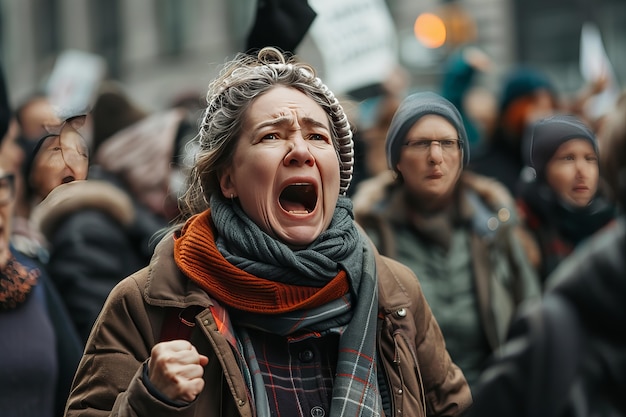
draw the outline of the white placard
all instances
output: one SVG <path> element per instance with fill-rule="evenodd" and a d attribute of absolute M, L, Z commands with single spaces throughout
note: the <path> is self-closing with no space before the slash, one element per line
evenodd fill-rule
<path fill-rule="evenodd" d="M 612 65 L 605 50 L 599 29 L 594 23 L 586 22 L 582 27 L 580 43 L 580 51 L 579 62 L 581 74 L 585 81 L 591 83 L 603 76 L 607 76 L 607 86 L 603 91 L 590 99 L 587 106 L 586 111 L 593 117 L 599 117 L 603 115 L 613 107 L 619 95 L 620 91 Z"/>
<path fill-rule="evenodd" d="M 73 116 L 87 113 L 90 109 L 96 93 L 105 74 L 106 64 L 103 58 L 98 55 L 78 50 L 67 50 L 58 55 L 55 65 L 46 85 L 46 91 L 58 115 L 62 119 Z"/>
<path fill-rule="evenodd" d="M 344 93 L 362 87 L 384 81 L 396 66 L 398 61 L 397 52 L 397 36 L 395 26 L 384 0 L 309 0 L 309 4 L 318 14 L 310 28 L 311 37 L 320 51 L 324 64 L 324 82 L 336 93 Z"/>

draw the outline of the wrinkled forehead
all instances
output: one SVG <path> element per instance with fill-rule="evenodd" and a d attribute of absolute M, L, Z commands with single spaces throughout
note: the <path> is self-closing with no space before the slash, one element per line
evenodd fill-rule
<path fill-rule="evenodd" d="M 304 125 L 311 125 L 321 127 L 331 131 L 332 124 L 332 120 L 328 110 L 312 97 L 299 89 L 286 86 L 278 85 L 264 92 L 255 98 L 249 105 L 244 115 L 244 123 L 245 127 L 272 126 L 297 122 Z"/>

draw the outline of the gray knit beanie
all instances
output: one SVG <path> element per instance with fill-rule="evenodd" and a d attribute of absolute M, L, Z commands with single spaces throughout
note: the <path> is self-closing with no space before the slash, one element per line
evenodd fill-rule
<path fill-rule="evenodd" d="M 534 169 L 537 178 L 543 179 L 545 176 L 545 171 L 547 164 L 559 147 L 561 145 L 571 139 L 581 139 L 589 141 L 593 147 L 594 151 L 598 156 L 598 146 L 596 137 L 590 128 L 577 117 L 569 115 L 557 115 L 542 119 L 532 124 L 528 129 L 523 140 L 523 152 L 525 165 Z"/>
<path fill-rule="evenodd" d="M 431 114 L 442 116 L 454 126 L 458 133 L 458 138 L 461 142 L 461 147 L 463 154 L 463 166 L 468 166 L 470 154 L 469 144 L 461 115 L 455 106 L 449 101 L 443 97 L 432 92 L 421 92 L 410 95 L 403 100 L 395 114 L 388 130 L 386 142 L 386 153 L 388 165 L 390 169 L 397 171 L 396 166 L 399 160 L 402 146 L 410 129 L 420 118 L 426 115 Z"/>

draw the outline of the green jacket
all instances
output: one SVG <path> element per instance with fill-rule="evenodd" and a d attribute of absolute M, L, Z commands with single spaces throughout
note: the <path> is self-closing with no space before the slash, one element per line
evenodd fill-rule
<path fill-rule="evenodd" d="M 437 250 L 437 245 L 423 236 L 419 228 L 414 222 L 402 188 L 397 186 L 390 171 L 363 183 L 353 198 L 356 220 L 373 240 L 381 254 L 392 258 L 411 268 L 420 281 L 427 298 L 444 333 L 449 352 L 460 352 L 454 359 L 463 369 L 471 384 L 472 378 L 477 376 L 489 355 L 505 340 L 511 320 L 522 302 L 540 296 L 540 288 L 537 275 L 527 256 L 522 239 L 531 239 L 517 223 L 514 201 L 506 189 L 496 181 L 464 171 L 459 183 L 458 196 L 453 212 L 457 213 L 450 232 L 454 255 L 446 255 L 444 250 Z M 444 233 L 431 225 L 432 233 L 436 235 Z M 471 328 L 475 328 L 483 334 L 473 334 Z M 448 276 L 451 270 L 458 276 Z M 448 334 L 444 324 L 450 324 Z M 472 364 L 470 369 L 461 364 Z M 447 300 L 448 293 L 454 300 Z"/>
<path fill-rule="evenodd" d="M 165 238 L 159 245 L 149 266 L 120 282 L 111 293 L 93 329 L 77 372 L 66 410 L 66 417 L 83 416 L 230 416 L 253 417 L 254 413 L 248 400 L 245 381 L 229 343 L 217 330 L 217 326 L 209 308 L 212 302 L 208 295 L 180 272 L 173 259 L 173 239 Z M 394 416 L 458 416 L 472 404 L 470 390 L 460 369 L 451 361 L 438 326 L 422 294 L 418 281 L 408 267 L 376 254 L 379 285 L 379 307 L 378 346 L 383 368 L 388 381 Z M 200 353 L 210 357 L 204 372 L 205 388 L 195 401 L 183 407 L 169 406 L 150 394 L 142 380 L 142 366 L 148 359 L 152 348 L 160 339 L 167 306 L 182 309 L 193 306 L 199 308 L 190 340 Z"/>

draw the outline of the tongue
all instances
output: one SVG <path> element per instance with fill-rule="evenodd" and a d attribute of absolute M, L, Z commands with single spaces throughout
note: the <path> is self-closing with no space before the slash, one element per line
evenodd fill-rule
<path fill-rule="evenodd" d="M 283 209 L 289 212 L 296 212 L 307 213 L 307 211 L 304 205 L 300 203 L 292 201 L 284 200 L 280 202 L 283 208 Z"/>

